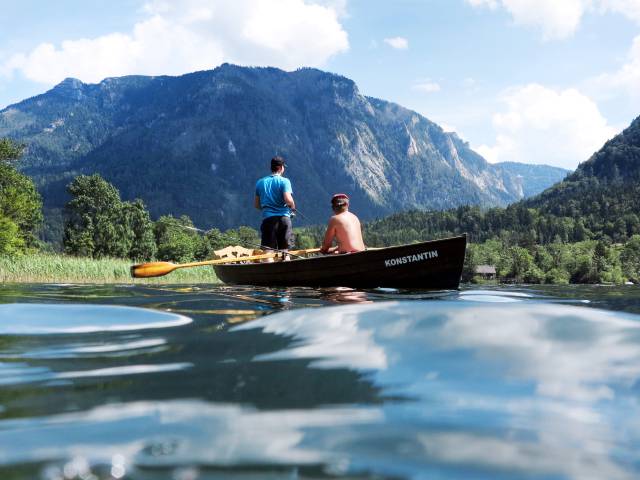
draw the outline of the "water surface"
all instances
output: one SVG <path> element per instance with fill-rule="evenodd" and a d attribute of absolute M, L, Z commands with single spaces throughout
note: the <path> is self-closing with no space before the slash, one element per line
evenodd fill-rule
<path fill-rule="evenodd" d="M 275 289 L 240 287 L 168 287 L 41 285 L 1 285 L 0 290 L 0 479 L 209 479 L 228 478 L 561 479 L 632 479 L 640 477 L 640 290 L 636 287 L 517 287 L 467 288 L 454 292 L 328 289 Z"/>

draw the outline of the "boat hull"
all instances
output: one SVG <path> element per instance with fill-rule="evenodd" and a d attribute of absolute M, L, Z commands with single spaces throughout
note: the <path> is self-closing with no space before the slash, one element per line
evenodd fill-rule
<path fill-rule="evenodd" d="M 455 237 L 407 245 L 368 250 L 352 254 L 320 256 L 283 262 L 214 265 L 215 272 L 220 280 L 228 284 L 241 284 L 261 286 L 291 286 L 373 288 L 380 287 L 434 289 L 458 289 L 464 261 L 466 245 L 466 235 Z"/>

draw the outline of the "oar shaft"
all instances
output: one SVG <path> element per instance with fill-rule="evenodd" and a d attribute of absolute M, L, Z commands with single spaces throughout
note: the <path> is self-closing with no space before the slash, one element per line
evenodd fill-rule
<path fill-rule="evenodd" d="M 274 253 L 268 253 L 266 254 L 256 255 L 239 257 L 231 258 L 226 258 L 211 260 L 181 264 L 176 265 L 176 268 L 184 268 L 201 266 L 231 263 L 264 259 L 272 258 L 278 255 Z"/>
<path fill-rule="evenodd" d="M 237 238 L 234 240 L 241 243 L 262 249 L 270 250 L 276 252 L 283 253 L 284 255 L 285 252 L 295 257 L 299 256 L 299 252 L 307 253 L 311 253 L 319 251 L 320 249 L 299 250 L 295 250 L 287 251 L 253 243 Z M 190 226 L 178 225 L 181 229 L 182 228 L 207 234 L 205 230 Z M 307 219 L 302 213 L 297 210 L 294 211 L 299 214 L 301 217 Z M 184 265 L 187 266 L 187 264 Z"/>
<path fill-rule="evenodd" d="M 183 268 L 200 266 L 232 263 L 265 259 L 277 257 L 279 253 L 268 253 L 264 254 L 249 256 L 244 256 L 232 258 L 226 258 L 181 264 L 174 266 L 177 268 Z M 295 255 L 318 252 L 321 249 L 309 249 L 305 250 L 297 250 L 289 252 L 283 251 L 280 255 L 285 255 L 288 253 Z"/>
<path fill-rule="evenodd" d="M 146 278 L 162 276 L 180 268 L 185 268 L 212 265 L 233 263 L 273 258 L 279 255 L 275 253 L 267 253 L 267 254 L 230 258 L 226 258 L 204 261 L 179 264 L 175 264 L 168 262 L 153 262 L 142 264 L 131 266 L 131 276 L 137 278 Z M 319 251 L 319 249 L 308 249 L 306 250 L 298 250 L 290 253 L 297 254 L 314 253 Z"/>

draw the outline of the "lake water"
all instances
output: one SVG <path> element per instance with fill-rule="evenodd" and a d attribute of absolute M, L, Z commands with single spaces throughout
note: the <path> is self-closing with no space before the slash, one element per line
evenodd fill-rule
<path fill-rule="evenodd" d="M 262 289 L 239 287 L 177 287 L 37 285 L 0 285 L 0 479 L 73 479 L 429 479 L 640 479 L 640 287 L 465 288 L 455 292 L 325 289 Z"/>

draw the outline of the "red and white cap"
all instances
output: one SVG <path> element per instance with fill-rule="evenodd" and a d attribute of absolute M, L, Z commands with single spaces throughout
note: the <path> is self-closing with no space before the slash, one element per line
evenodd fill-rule
<path fill-rule="evenodd" d="M 335 205 L 341 205 L 349 202 L 349 196 L 343 193 L 338 193 L 333 195 L 331 199 L 331 203 Z"/>

